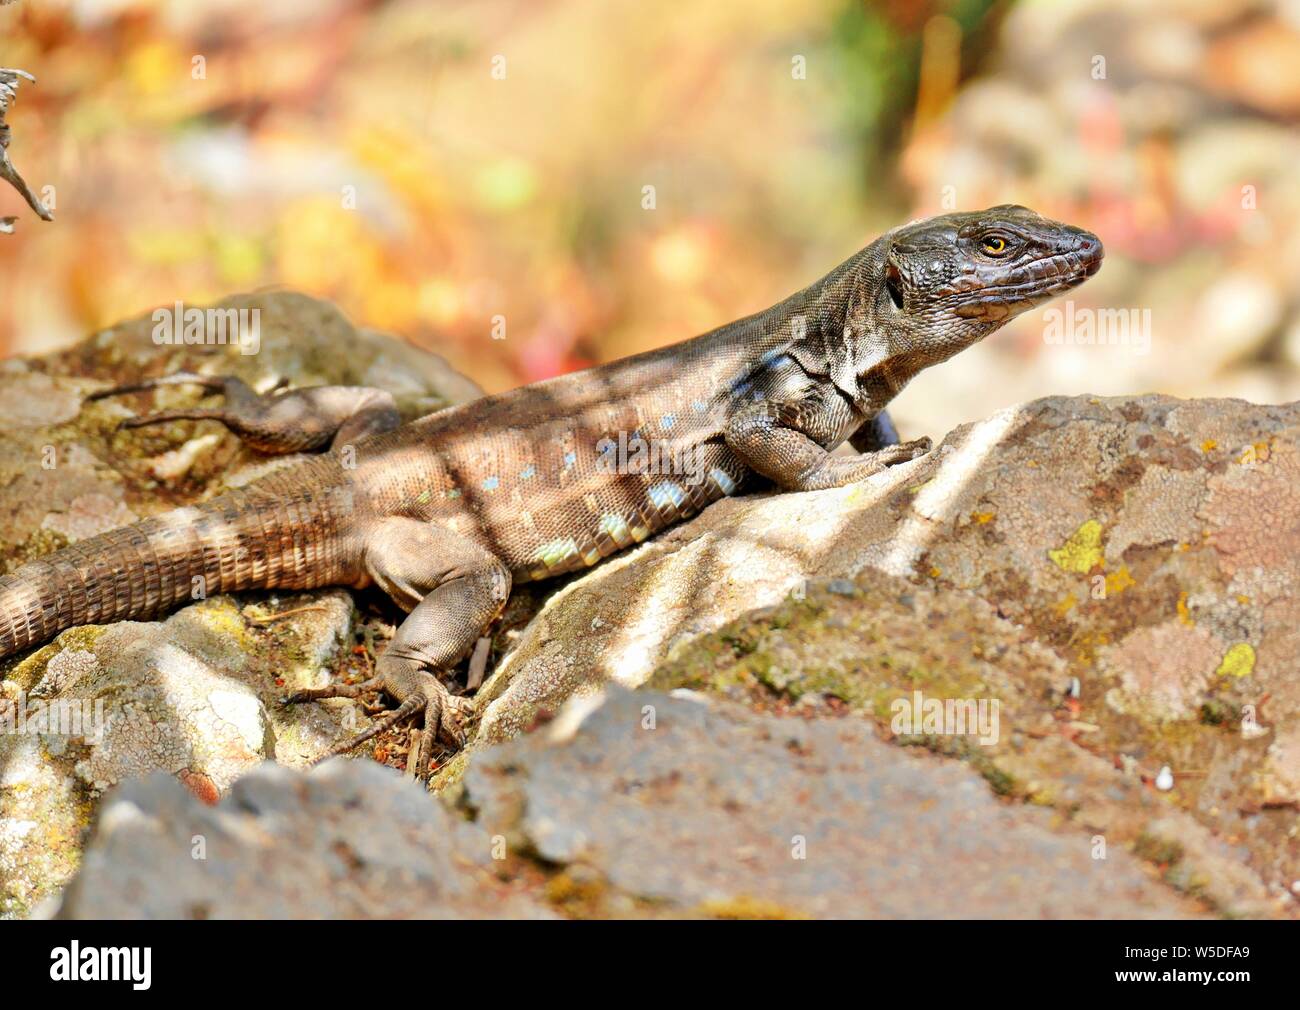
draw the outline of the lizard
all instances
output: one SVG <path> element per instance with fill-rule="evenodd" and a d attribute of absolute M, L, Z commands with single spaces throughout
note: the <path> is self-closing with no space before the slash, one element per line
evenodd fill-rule
<path fill-rule="evenodd" d="M 408 718 L 424 717 L 416 767 L 426 773 L 434 738 L 461 747 L 474 703 L 449 691 L 439 677 L 459 663 L 503 610 L 514 585 L 587 568 L 728 496 L 764 486 L 792 492 L 843 486 L 929 452 L 929 438 L 901 441 L 884 407 L 914 376 L 989 335 L 1018 314 L 1083 282 L 1100 268 L 1104 249 L 1096 235 L 1013 204 L 916 221 L 888 231 L 816 282 L 769 308 L 680 343 L 456 405 L 402 425 L 391 394 L 364 387 L 322 386 L 258 394 L 237 378 L 182 372 L 94 392 L 93 400 L 179 382 L 224 394 L 224 407 L 171 410 L 128 418 L 127 428 L 175 420 L 216 420 L 263 453 L 317 452 L 246 486 L 76 542 L 0 575 L 0 658 L 30 648 L 73 626 L 152 616 L 190 599 L 195 584 L 211 592 L 377 585 L 407 613 L 366 682 L 309 688 L 282 699 L 287 705 L 382 690 L 397 706 L 320 759 L 343 752 Z M 847 440 L 854 453 L 834 453 Z"/>

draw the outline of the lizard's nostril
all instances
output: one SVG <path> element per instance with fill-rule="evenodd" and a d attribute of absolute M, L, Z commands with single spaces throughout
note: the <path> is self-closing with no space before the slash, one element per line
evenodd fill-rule
<path fill-rule="evenodd" d="M 1104 256 L 1104 247 L 1097 236 L 1082 229 L 1071 229 L 1074 237 L 1074 251 L 1082 262 L 1084 268 L 1085 276 L 1092 276 L 1099 270 Z"/>
<path fill-rule="evenodd" d="M 1104 248 L 1098 237 L 1092 233 L 1080 230 L 1076 236 L 1077 249 L 1086 255 L 1100 259 L 1104 254 Z"/>

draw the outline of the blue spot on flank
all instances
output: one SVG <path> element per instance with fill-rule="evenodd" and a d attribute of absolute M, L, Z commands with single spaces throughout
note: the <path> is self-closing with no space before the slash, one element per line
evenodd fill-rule
<path fill-rule="evenodd" d="M 731 476 L 721 469 L 715 467 L 710 471 L 710 475 L 722 491 L 724 495 L 731 495 L 736 488 L 736 483 Z"/>
<path fill-rule="evenodd" d="M 668 430 L 672 428 L 676 420 L 672 414 L 661 416 L 659 423 L 662 430 Z"/>
<path fill-rule="evenodd" d="M 705 413 L 707 410 L 707 404 L 702 401 L 697 400 L 692 403 L 693 410 L 697 413 Z"/>
<path fill-rule="evenodd" d="M 531 464 L 521 471 L 519 475 L 521 479 L 530 479 L 536 476 L 536 468 Z"/>
<path fill-rule="evenodd" d="M 452 499 L 461 497 L 461 493 L 460 489 L 452 488 L 447 493 L 447 497 Z"/>
<path fill-rule="evenodd" d="M 488 491 L 495 490 L 499 484 L 499 479 L 495 476 L 490 476 L 483 481 L 483 489 Z"/>
<path fill-rule="evenodd" d="M 654 506 L 661 509 L 666 507 L 670 504 L 679 508 L 686 499 L 686 495 L 683 489 L 675 483 L 665 481 L 652 486 L 648 491 L 648 497 Z"/>
<path fill-rule="evenodd" d="M 572 452 L 567 452 L 564 456 L 564 464 L 566 467 L 570 467 L 574 465 L 576 461 L 576 453 Z"/>

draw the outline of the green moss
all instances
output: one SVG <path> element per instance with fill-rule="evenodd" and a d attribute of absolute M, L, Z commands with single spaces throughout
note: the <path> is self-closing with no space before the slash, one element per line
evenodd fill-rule
<path fill-rule="evenodd" d="M 1133 850 L 1135 855 L 1156 865 L 1169 867 L 1178 863 L 1184 857 L 1184 850 L 1181 844 L 1174 840 L 1162 838 L 1143 831 L 1135 840 Z"/>
<path fill-rule="evenodd" d="M 11 680 L 23 691 L 30 691 L 45 675 L 49 662 L 56 656 L 66 650 L 94 651 L 96 644 L 107 630 L 107 626 L 95 625 L 86 625 L 65 630 L 53 640 L 30 654 L 13 662 L 6 672 L 4 679 Z"/>
<path fill-rule="evenodd" d="M 899 736 L 893 740 L 897 745 L 921 747 L 941 756 L 965 761 L 982 777 L 987 781 L 996 795 L 1007 797 L 1028 798 L 1029 794 L 1015 777 L 997 763 L 995 754 L 969 737 L 951 735 L 915 734 Z"/>
<path fill-rule="evenodd" d="M 972 697 L 987 692 L 977 663 L 938 652 L 934 656 L 886 652 L 888 616 L 877 611 L 867 591 L 830 593 L 816 585 L 807 600 L 789 600 L 770 610 L 748 615 L 684 647 L 656 670 L 646 686 L 660 691 L 681 688 L 732 695 L 738 687 L 758 703 L 775 696 L 795 702 L 808 695 L 833 696 L 856 710 L 887 721 L 893 700 L 917 688 L 942 697 Z"/>
<path fill-rule="evenodd" d="M 1243 715 L 1241 705 L 1218 698 L 1209 698 L 1200 706 L 1199 717 L 1200 724 L 1219 727 L 1226 726 L 1236 726 L 1240 724 Z"/>
<path fill-rule="evenodd" d="M 7 570 L 11 571 L 32 560 L 67 546 L 70 542 L 64 534 L 41 526 L 24 541 L 13 548 L 9 553 Z"/>
<path fill-rule="evenodd" d="M 241 645 L 251 645 L 257 636 L 250 634 L 250 628 L 239 607 L 230 596 L 214 596 L 202 601 L 191 608 L 191 614 L 205 627 L 219 635 L 237 640 Z"/>
<path fill-rule="evenodd" d="M 1014 776 L 998 766 L 988 755 L 977 755 L 970 757 L 970 763 L 990 785 L 996 795 L 1008 797 L 1017 796 L 1023 794 L 1020 785 Z"/>
<path fill-rule="evenodd" d="M 731 648 L 736 656 L 742 656 L 752 653 L 757 646 L 751 629 L 741 627 L 733 631 L 725 630 L 719 633 L 720 640 Z"/>

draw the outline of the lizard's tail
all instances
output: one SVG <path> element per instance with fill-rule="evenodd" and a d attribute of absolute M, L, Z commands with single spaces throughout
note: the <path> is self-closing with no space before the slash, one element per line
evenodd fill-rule
<path fill-rule="evenodd" d="M 25 564 L 0 578 L 0 658 L 47 640 L 69 627 L 153 616 L 180 603 L 219 593 L 254 588 L 304 588 L 353 581 L 357 560 L 351 534 L 351 503 L 346 486 L 300 479 L 294 481 L 267 479 L 194 506 L 178 509 L 83 540 Z"/>

